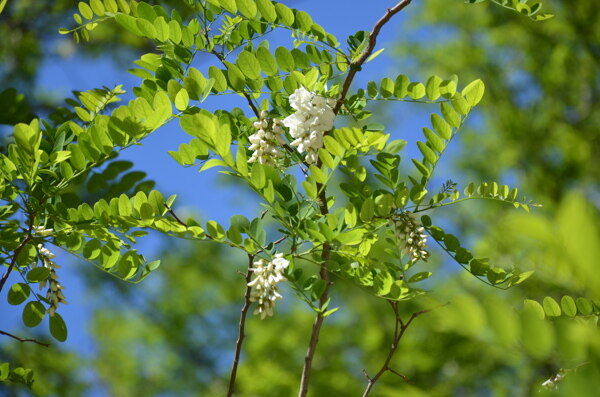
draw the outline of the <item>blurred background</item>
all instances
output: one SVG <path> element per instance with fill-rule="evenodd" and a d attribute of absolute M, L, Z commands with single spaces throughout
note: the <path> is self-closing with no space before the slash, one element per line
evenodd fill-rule
<path fill-rule="evenodd" d="M 446 78 L 455 73 L 463 85 L 479 77 L 486 83 L 486 95 L 437 170 L 440 184 L 450 178 L 464 188 L 468 182 L 496 181 L 518 186 L 523 194 L 544 206 L 529 214 L 499 203 L 471 201 L 434 214 L 477 253 L 501 265 L 536 271 L 525 283 L 506 291 L 488 287 L 461 269 L 440 251 L 427 266 L 434 271 L 428 295 L 400 306 L 404 315 L 450 303 L 418 318 L 403 339 L 391 367 L 411 380 L 411 384 L 388 372 L 375 386 L 372 396 L 521 396 L 540 395 L 595 396 L 600 388 L 600 336 L 597 326 L 598 307 L 579 308 L 576 318 L 563 315 L 539 321 L 522 310 L 525 298 L 542 302 L 547 295 L 559 301 L 564 295 L 600 302 L 600 24 L 600 3 L 596 0 L 546 0 L 543 7 L 557 16 L 539 23 L 487 2 L 469 5 L 460 0 L 416 0 L 384 28 L 377 46 L 386 50 L 359 73 L 354 88 L 366 87 L 367 81 L 404 73 L 414 80 L 425 81 L 432 73 Z M 155 235 L 139 248 L 150 257 L 162 258 L 161 268 L 141 284 L 132 285 L 113 279 L 87 264 L 56 252 L 68 304 L 60 309 L 70 329 L 67 342 L 46 347 L 0 338 L 0 360 L 35 369 L 34 389 L 0 383 L 0 396 L 218 396 L 225 395 L 245 285 L 237 271 L 245 268 L 245 258 L 207 242 L 198 245 Z M 151 44 L 120 29 L 115 23 L 96 28 L 89 43 L 77 44 L 56 31 L 72 24 L 77 1 L 10 0 L 0 19 L 0 100 L 0 131 L 5 141 L 13 125 L 61 106 L 72 91 L 120 84 L 129 92 L 140 80 L 126 71 L 141 54 L 153 51 Z M 385 359 L 393 330 L 393 317 L 388 305 L 359 288 L 338 280 L 333 304 L 342 308 L 326 321 L 315 360 L 310 395 L 319 396 L 361 395 L 366 383 L 363 370 L 374 374 Z M 228 224 L 231 214 L 258 215 L 257 201 L 220 174 L 180 167 L 166 152 L 189 140 L 175 123 L 156 132 L 140 146 L 125 150 L 119 159 L 134 164 L 122 177 L 123 186 L 152 180 L 164 195 L 177 194 L 177 211 Z M 262 321 L 250 316 L 238 379 L 239 396 L 284 396 L 295 395 L 314 314 L 286 289 L 275 316 Z M 394 1 L 297 0 L 281 2 L 307 12 L 342 43 L 357 30 L 368 30 Z M 407 170 L 421 131 L 437 108 L 429 104 L 385 103 L 375 105 L 378 119 L 394 137 L 410 141 L 402 157 Z M 49 341 L 45 326 L 31 331 L 21 325 L 20 308 L 7 305 L 5 297 L 0 297 L 0 330 Z M 244 104 L 233 96 L 205 101 L 208 110 Z M 562 371 L 565 375 L 556 389 L 542 388 L 542 383 Z M 291 44 L 288 30 L 270 38 L 276 45 Z M 185 1 L 160 1 L 187 16 Z M 209 66 L 208 58 L 197 66 L 200 70 Z"/>

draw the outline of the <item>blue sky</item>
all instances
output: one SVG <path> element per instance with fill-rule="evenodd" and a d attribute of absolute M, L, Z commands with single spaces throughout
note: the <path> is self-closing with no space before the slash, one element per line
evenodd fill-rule
<path fill-rule="evenodd" d="M 176 121 L 154 133 L 139 146 L 124 151 L 121 158 L 134 162 L 135 168 L 147 172 L 149 178 L 157 181 L 157 189 L 166 195 L 178 194 L 177 208 L 182 212 L 187 210 L 200 214 L 203 221 L 214 219 L 227 225 L 230 216 L 239 213 L 254 217 L 258 211 L 257 200 L 235 188 L 223 183 L 223 177 L 212 170 L 199 174 L 196 168 L 183 168 L 167 154 L 167 150 L 176 150 L 179 144 L 191 140 L 180 129 Z M 138 78 L 120 69 L 107 57 L 92 59 L 83 58 L 76 53 L 73 57 L 48 59 L 41 68 L 38 83 L 39 91 L 48 92 L 57 97 L 68 97 L 72 90 L 87 90 L 104 85 L 110 87 L 120 84 L 129 92 L 133 86 L 139 83 Z M 315 21 L 337 36 L 339 41 L 345 46 L 345 37 L 359 30 L 370 30 L 387 8 L 394 5 L 395 1 L 375 1 L 371 2 L 335 0 L 321 1 L 282 1 L 290 6 L 307 11 Z M 65 255 L 58 252 L 57 262 L 66 264 L 60 272 L 62 283 L 67 287 L 65 294 L 70 303 L 60 309 L 69 326 L 70 336 L 65 346 L 86 352 L 93 352 L 93 343 L 86 330 L 89 306 L 95 298 L 86 294 L 84 284 L 72 271 L 77 266 L 90 266 L 84 263 L 75 263 Z M 428 124 L 428 113 L 437 109 L 406 104 L 398 104 L 393 113 L 395 122 L 402 120 L 402 136 L 397 128 L 391 127 L 388 132 L 394 134 L 394 138 L 407 139 L 414 144 L 414 140 L 420 136 L 420 128 Z M 378 80 L 387 75 L 395 76 L 403 71 L 397 60 L 393 63 L 385 52 L 364 68 L 355 81 L 355 86 L 366 87 L 367 80 Z M 419 5 L 415 2 L 392 20 L 382 31 L 378 41 L 378 49 L 392 46 L 394 41 L 399 39 L 402 24 L 409 19 Z M 2 302 L 0 306 L 0 329 L 26 336 L 31 332 L 26 329 L 19 330 L 21 307 L 11 307 Z M 215 100 L 211 98 L 205 103 L 208 109 L 232 107 L 232 96 Z M 282 30 L 279 35 L 268 37 L 276 45 L 292 45 L 288 31 Z M 407 153 L 412 154 L 416 152 L 413 145 Z M 9 283 L 18 281 L 14 274 Z M 57 40 L 65 40 L 64 36 L 57 35 Z M 199 69 L 206 68 L 208 64 L 200 64 Z M 428 76 L 414 76 L 424 80 Z"/>

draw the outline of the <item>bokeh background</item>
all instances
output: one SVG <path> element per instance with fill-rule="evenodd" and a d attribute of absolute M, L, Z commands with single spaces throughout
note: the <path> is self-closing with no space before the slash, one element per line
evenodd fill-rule
<path fill-rule="evenodd" d="M 486 84 L 486 95 L 436 172 L 439 184 L 450 178 L 463 187 L 469 182 L 496 181 L 520 186 L 521 192 L 544 206 L 528 214 L 498 203 L 464 203 L 438 213 L 444 225 L 498 264 L 537 271 L 527 282 L 507 291 L 490 288 L 463 271 L 440 251 L 428 265 L 434 272 L 428 295 L 400 307 L 404 315 L 450 303 L 420 317 L 409 329 L 393 362 L 393 368 L 411 380 L 410 384 L 388 372 L 375 387 L 373 396 L 524 396 L 537 395 L 594 396 L 600 388 L 600 339 L 597 327 L 598 306 L 573 318 L 564 316 L 532 321 L 523 308 L 525 298 L 542 302 L 547 295 L 559 300 L 565 295 L 599 301 L 600 212 L 600 4 L 597 0 L 547 0 L 543 7 L 557 16 L 539 23 L 489 3 L 470 5 L 460 0 L 422 0 L 410 5 L 384 28 L 377 45 L 386 50 L 359 73 L 354 88 L 365 87 L 368 81 L 404 73 L 414 80 L 425 81 L 432 73 L 446 78 L 455 73 L 463 84 L 480 77 Z M 32 390 L 0 382 L 0 396 L 219 396 L 225 394 L 245 283 L 237 272 L 245 267 L 245 258 L 207 242 L 199 244 L 153 235 L 139 246 L 148 257 L 162 258 L 161 268 L 141 284 L 132 285 L 111 278 L 88 265 L 59 252 L 60 274 L 69 304 L 60 308 L 69 328 L 69 339 L 50 348 L 0 338 L 0 359 L 35 369 L 36 380 Z M 11 86 L 25 97 L 14 96 L 0 112 L 2 138 L 7 140 L 11 124 L 47 113 L 75 91 L 120 84 L 129 92 L 140 80 L 126 71 L 141 54 L 154 50 L 150 44 L 112 25 L 96 29 L 90 42 L 78 45 L 56 31 L 72 24 L 76 1 L 11 0 L 0 17 L 0 93 Z M 393 318 L 387 304 L 338 279 L 333 302 L 342 308 L 326 322 L 315 359 L 311 396 L 360 395 L 366 383 L 362 369 L 374 374 L 385 358 L 393 329 Z M 118 157 L 133 164 L 129 171 L 143 171 L 139 180 L 152 180 L 164 195 L 177 194 L 177 212 L 228 224 L 231 215 L 240 213 L 252 218 L 259 212 L 258 201 L 222 174 L 181 167 L 166 153 L 188 139 L 174 122 Z M 275 317 L 263 321 L 250 317 L 238 380 L 239 396 L 282 396 L 295 395 L 313 315 L 288 289 Z M 348 34 L 369 29 L 394 1 L 297 0 L 282 3 L 306 11 L 344 44 Z M 372 108 L 393 137 L 410 141 L 402 156 L 407 169 L 422 127 L 427 126 L 432 105 L 382 102 Z M 48 340 L 44 325 L 32 330 L 21 325 L 20 308 L 8 305 L 0 296 L 0 329 L 19 335 Z M 204 102 L 209 110 L 244 105 L 238 97 L 226 96 Z M 566 374 L 556 391 L 542 388 L 542 383 L 563 369 Z M 270 37 L 274 45 L 291 45 L 288 30 Z M 160 1 L 186 15 L 185 1 Z M 197 67 L 202 71 L 212 61 L 200 59 Z"/>

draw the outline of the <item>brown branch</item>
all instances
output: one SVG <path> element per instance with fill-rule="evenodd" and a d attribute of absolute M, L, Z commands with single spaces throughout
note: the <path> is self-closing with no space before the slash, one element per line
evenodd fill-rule
<path fill-rule="evenodd" d="M 1 292 L 10 274 L 15 266 L 18 256 L 27 243 L 32 240 L 33 237 L 31 233 L 32 227 L 31 225 L 27 233 L 27 235 L 14 251 L 11 261 L 8 268 L 5 272 L 0 279 L 0 290 Z"/>
<path fill-rule="evenodd" d="M 187 228 L 188 228 L 188 225 L 180 219 L 170 206 L 168 206 L 165 202 L 164 205 L 166 208 L 168 213 L 181 225 Z"/>
<path fill-rule="evenodd" d="M 21 342 L 31 342 L 46 347 L 50 347 L 50 343 L 41 342 L 35 339 L 29 338 L 22 338 L 4 331 L 0 330 L 0 335 L 5 335 L 10 337 Z"/>
<path fill-rule="evenodd" d="M 308 349 L 305 356 L 303 369 L 301 379 L 300 388 L 298 396 L 303 397 L 307 395 L 312 363 L 318 342 L 321 328 L 325 317 L 323 311 L 319 311 L 313 325 Z M 321 257 L 322 263 L 319 275 L 321 279 L 325 281 L 325 288 L 319 300 L 320 307 L 322 310 L 329 297 L 329 289 L 332 284 L 327 266 L 330 256 L 331 250 L 331 246 L 329 242 L 324 242 Z M 320 211 L 323 216 L 327 215 L 329 211 L 327 203 L 326 191 L 325 186 L 317 183 L 317 191 L 320 191 L 319 198 L 319 203 Z"/>
<path fill-rule="evenodd" d="M 363 372 L 368 381 L 368 382 L 362 397 L 367 397 L 371 391 L 375 383 L 386 371 L 388 371 L 400 377 L 408 383 L 413 384 L 413 382 L 405 376 L 390 367 L 390 363 L 397 349 L 401 339 L 412 322 L 421 315 L 446 305 L 445 304 L 432 309 L 428 309 L 413 313 L 407 322 L 403 322 L 399 314 L 398 305 L 398 301 L 389 301 L 395 316 L 395 325 L 393 341 L 387 356 L 380 370 L 371 378 L 363 368 Z"/>
<path fill-rule="evenodd" d="M 300 388 L 298 396 L 303 397 L 307 395 L 312 363 L 318 342 L 321 328 L 324 320 L 324 312 L 320 311 L 314 321 L 311 334 L 311 338 L 309 343 L 309 347 L 305 356 L 301 380 Z M 321 258 L 323 262 L 320 272 L 320 278 L 325 281 L 325 289 L 319 300 L 321 309 L 322 309 L 329 296 L 329 290 L 332 283 L 330 279 L 327 264 L 331 250 L 330 243 L 326 242 L 324 244 Z"/>
<path fill-rule="evenodd" d="M 382 27 L 397 13 L 411 3 L 411 0 L 402 0 L 392 8 L 387 10 L 386 14 L 377 22 L 370 33 L 368 46 L 357 60 L 350 64 L 350 70 L 344 82 L 341 93 L 333 109 L 334 115 L 338 114 L 344 101 L 350 86 L 357 72 L 373 51 L 375 47 L 377 37 Z M 325 317 L 323 312 L 318 312 L 313 325 L 308 349 L 305 357 L 298 397 L 304 397 L 307 395 L 312 363 L 318 342 L 321 328 Z M 321 257 L 322 262 L 321 269 L 319 274 L 321 279 L 325 281 L 325 289 L 319 300 L 321 309 L 329 297 L 329 291 L 332 283 L 329 274 L 327 266 L 331 252 L 331 246 L 329 242 L 324 242 Z M 319 203 L 321 215 L 325 216 L 330 212 L 327 203 L 327 196 L 325 186 L 317 183 L 317 190 L 319 192 Z M 321 166 L 320 158 L 317 163 L 317 166 Z"/>
<path fill-rule="evenodd" d="M 368 45 L 357 60 L 353 62 L 349 65 L 349 71 L 344 83 L 339 97 L 335 105 L 333 110 L 336 115 L 339 112 L 347 94 L 351 84 L 355 76 L 367 59 L 372 53 L 375 48 L 377 37 L 382 27 L 396 14 L 410 4 L 412 0 L 402 0 L 393 7 L 388 9 L 384 16 L 377 21 L 370 33 Z"/>
<path fill-rule="evenodd" d="M 227 396 L 230 397 L 234 394 L 236 377 L 238 368 L 242 345 L 245 335 L 245 324 L 247 313 L 251 305 L 250 298 L 252 287 L 248 286 L 251 280 L 252 271 L 251 270 L 254 260 L 254 255 L 248 254 L 248 268 L 245 275 L 246 289 L 244 297 L 244 304 L 241 311 L 238 329 L 238 335 L 233 363 L 229 382 L 229 386 Z"/>

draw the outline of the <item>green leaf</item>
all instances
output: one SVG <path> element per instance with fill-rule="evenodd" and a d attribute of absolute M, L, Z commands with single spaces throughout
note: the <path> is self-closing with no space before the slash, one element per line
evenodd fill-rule
<path fill-rule="evenodd" d="M 442 79 L 439 77 L 434 75 L 430 77 L 426 83 L 426 94 L 429 100 L 434 101 L 438 99 L 441 95 L 440 90 L 440 84 L 442 83 Z"/>
<path fill-rule="evenodd" d="M 30 282 L 35 283 L 43 281 L 48 279 L 50 272 L 48 268 L 42 266 L 34 268 L 27 273 L 27 280 Z"/>
<path fill-rule="evenodd" d="M 213 90 L 218 93 L 227 90 L 227 81 L 224 74 L 221 70 L 214 66 L 210 66 L 208 72 L 209 78 L 214 79 L 214 83 L 212 87 Z"/>
<path fill-rule="evenodd" d="M 373 60 L 382 53 L 385 49 L 386 48 L 381 48 L 375 52 L 367 58 L 366 63 L 367 63 Z"/>
<path fill-rule="evenodd" d="M 316 199 L 317 197 L 317 189 L 315 183 L 311 181 L 306 180 L 302 182 L 302 185 L 307 195 L 311 198 Z"/>
<path fill-rule="evenodd" d="M 28 327 L 35 327 L 41 322 L 45 315 L 46 310 L 43 304 L 37 301 L 29 301 L 25 306 L 22 313 L 22 319 L 24 324 Z"/>
<path fill-rule="evenodd" d="M 438 159 L 438 155 L 428 146 L 424 142 L 418 141 L 417 140 L 417 145 L 419 149 L 423 155 L 426 161 L 430 163 L 431 164 L 436 164 L 436 163 Z"/>
<path fill-rule="evenodd" d="M 227 77 L 231 88 L 236 91 L 240 91 L 244 90 L 246 83 L 246 79 L 244 75 L 239 68 L 235 65 L 226 61 L 227 69 Z"/>
<path fill-rule="evenodd" d="M 369 197 L 363 203 L 361 207 L 360 214 L 360 218 L 364 223 L 371 221 L 374 215 L 375 207 L 373 199 Z"/>
<path fill-rule="evenodd" d="M 132 212 L 131 208 L 131 204 L 128 196 L 124 194 L 121 194 L 118 199 L 118 207 L 119 215 L 124 216 L 131 216 Z"/>
<path fill-rule="evenodd" d="M 189 96 L 187 91 L 185 88 L 181 88 L 181 89 L 177 94 L 174 101 L 175 106 L 178 110 L 183 111 L 187 109 L 189 104 Z"/>
<path fill-rule="evenodd" d="M 444 141 L 441 138 L 428 128 L 423 128 L 423 132 L 427 140 L 438 152 L 442 152 L 444 149 L 446 145 Z"/>
<path fill-rule="evenodd" d="M 310 173 L 316 182 L 322 184 L 326 183 L 327 179 L 326 175 L 320 168 L 313 165 L 309 166 Z"/>
<path fill-rule="evenodd" d="M 470 106 L 472 107 L 478 104 L 482 98 L 484 94 L 485 88 L 484 84 L 479 78 L 469 84 L 462 90 L 462 94 L 466 99 Z"/>
<path fill-rule="evenodd" d="M 98 16 L 103 16 L 105 12 L 105 9 L 103 4 L 101 0 L 90 0 L 90 5 L 93 12 Z"/>
<path fill-rule="evenodd" d="M 219 0 L 219 4 L 220 3 L 222 8 L 231 13 L 234 14 L 237 12 L 237 8 L 236 1 L 234 0 Z"/>
<path fill-rule="evenodd" d="M 238 56 L 236 63 L 239 68 L 245 76 L 246 75 L 249 79 L 259 79 L 261 70 L 260 64 L 255 55 L 248 51 L 242 51 Z"/>
<path fill-rule="evenodd" d="M 344 245 L 354 245 L 358 244 L 362 242 L 365 231 L 364 229 L 353 229 L 353 230 L 346 232 L 341 233 L 336 236 L 335 239 Z"/>
<path fill-rule="evenodd" d="M 459 114 L 464 116 L 468 114 L 471 108 L 468 102 L 462 95 L 456 94 L 456 95 L 451 101 L 453 107 Z"/>
<path fill-rule="evenodd" d="M 545 314 L 544 309 L 537 301 L 528 299 L 524 299 L 524 310 L 529 311 L 537 316 L 539 320 L 543 320 L 545 318 Z"/>
<path fill-rule="evenodd" d="M 111 13 L 116 14 L 118 11 L 118 6 L 116 2 L 116 0 L 104 0 L 104 5 L 106 9 L 106 11 Z"/>
<path fill-rule="evenodd" d="M 424 177 L 429 178 L 431 175 L 431 170 L 420 161 L 416 159 L 411 159 L 411 160 L 417 169 Z"/>
<path fill-rule="evenodd" d="M 432 272 L 421 272 L 413 275 L 408 281 L 410 283 L 418 282 L 424 280 L 428 278 L 432 275 Z"/>
<path fill-rule="evenodd" d="M 433 113 L 431 116 L 431 121 L 434 131 L 442 138 L 446 140 L 451 139 L 452 135 L 452 130 L 451 126 L 438 115 Z"/>
<path fill-rule="evenodd" d="M 393 95 L 395 86 L 393 80 L 387 77 L 383 79 L 382 80 L 380 84 L 380 92 L 383 98 L 388 98 L 392 96 Z"/>
<path fill-rule="evenodd" d="M 571 296 L 566 295 L 562 297 L 561 302 L 561 307 L 563 312 L 566 316 L 573 317 L 577 314 L 577 307 L 575 301 Z"/>
<path fill-rule="evenodd" d="M 87 3 L 83 2 L 79 2 L 78 5 L 78 9 L 81 15 L 85 18 L 89 20 L 93 19 L 93 12 L 89 5 Z"/>
<path fill-rule="evenodd" d="M 585 298 L 581 297 L 577 298 L 576 303 L 578 309 L 581 313 L 582 315 L 586 316 L 592 314 L 594 310 L 593 305 L 591 301 Z"/>
<path fill-rule="evenodd" d="M 294 14 L 290 8 L 285 5 L 281 3 L 277 3 L 276 2 L 275 7 L 278 17 L 279 22 L 284 25 L 290 27 L 293 25 L 294 21 Z"/>
<path fill-rule="evenodd" d="M 410 82 L 409 78 L 405 75 L 404 76 L 403 74 L 398 76 L 395 82 L 394 92 L 394 96 L 398 98 L 403 98 L 407 96 L 408 94 L 408 87 L 410 83 Z"/>
<path fill-rule="evenodd" d="M 225 232 L 222 226 L 215 221 L 211 220 L 210 219 L 207 223 L 207 229 L 206 229 L 209 235 L 213 238 L 218 241 L 224 240 L 225 236 Z"/>
<path fill-rule="evenodd" d="M 309 33 L 313 24 L 313 21 L 310 15 L 304 11 L 297 11 L 295 14 L 295 22 L 298 28 L 302 31 L 306 33 Z"/>
<path fill-rule="evenodd" d="M 254 163 L 251 170 L 251 181 L 255 188 L 258 189 L 262 189 L 266 184 L 266 178 L 264 169 L 262 165 L 258 163 Z"/>
<path fill-rule="evenodd" d="M 275 59 L 268 49 L 264 47 L 259 47 L 256 52 L 257 59 L 263 72 L 269 76 L 277 75 L 278 69 L 277 64 Z M 270 1 L 266 0 L 264 1 Z"/>
<path fill-rule="evenodd" d="M 83 252 L 84 257 L 88 259 L 93 260 L 99 257 L 101 252 L 102 245 L 100 241 L 97 239 L 91 239 L 84 245 Z"/>
<path fill-rule="evenodd" d="M 258 8 L 258 10 L 264 19 L 270 22 L 274 22 L 277 18 L 277 14 L 275 8 L 275 7 L 270 0 L 256 0 L 256 4 Z"/>
<path fill-rule="evenodd" d="M 0 0 L 0 14 L 1 14 L 5 7 L 7 3 L 7 0 Z"/>
<path fill-rule="evenodd" d="M 23 283 L 18 283 L 13 285 L 8 292 L 7 296 L 7 300 L 9 304 L 14 305 L 18 305 L 25 301 L 29 297 L 31 290 L 27 284 Z"/>
<path fill-rule="evenodd" d="M 456 112 L 452 106 L 446 102 L 442 102 L 440 105 L 442 115 L 449 125 L 455 128 L 459 128 L 461 123 L 460 115 Z"/>
<path fill-rule="evenodd" d="M 545 312 L 548 317 L 557 317 L 561 315 L 561 309 L 559 305 L 552 297 L 546 296 L 543 300 L 543 307 Z"/>
<path fill-rule="evenodd" d="M 239 12 L 243 15 L 251 19 L 253 19 L 256 15 L 257 11 L 257 7 L 254 1 L 255 0 L 235 0 Z"/>
<path fill-rule="evenodd" d="M 413 82 L 408 85 L 407 90 L 408 96 L 416 100 L 420 99 L 425 96 L 426 92 L 425 86 L 422 83 L 418 82 Z"/>
<path fill-rule="evenodd" d="M 66 341 L 68 333 L 66 324 L 62 317 L 58 313 L 54 313 L 49 320 L 49 329 L 52 336 L 57 340 L 61 342 Z"/>
<path fill-rule="evenodd" d="M 287 48 L 279 46 L 275 51 L 275 57 L 279 66 L 279 68 L 286 72 L 290 72 L 295 69 L 295 65 L 293 57 L 290 51 Z"/>
<path fill-rule="evenodd" d="M 460 243 L 459 241 L 454 235 L 450 234 L 445 234 L 443 239 L 444 243 L 444 244 L 448 250 L 454 252 L 460 247 Z"/>

